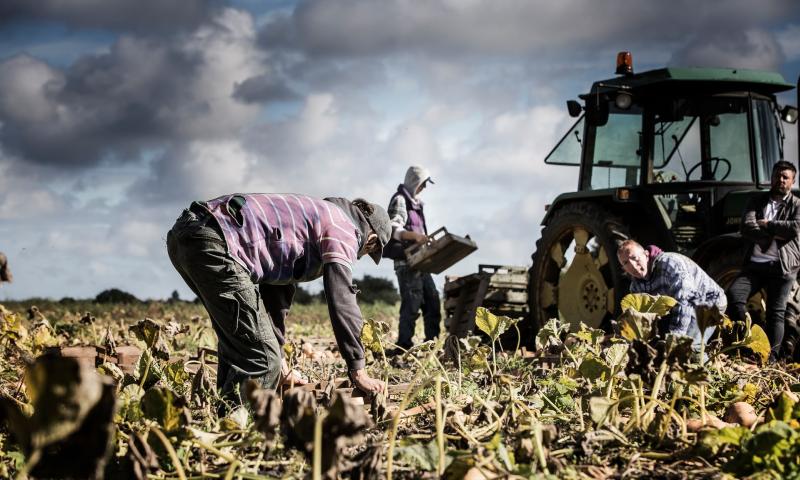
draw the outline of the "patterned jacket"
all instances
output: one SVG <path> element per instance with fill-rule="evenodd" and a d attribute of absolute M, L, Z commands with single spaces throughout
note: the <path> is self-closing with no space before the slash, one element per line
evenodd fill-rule
<path fill-rule="evenodd" d="M 664 320 L 668 333 L 687 335 L 694 337 L 699 336 L 699 330 L 696 319 L 695 307 L 700 305 L 711 306 L 715 305 L 724 312 L 727 302 L 723 289 L 694 262 L 689 258 L 678 253 L 661 251 L 656 247 L 651 246 L 647 248 L 651 253 L 647 277 L 643 279 L 632 279 L 630 289 L 631 293 L 646 293 L 654 295 L 667 295 L 677 300 L 678 303 Z"/>

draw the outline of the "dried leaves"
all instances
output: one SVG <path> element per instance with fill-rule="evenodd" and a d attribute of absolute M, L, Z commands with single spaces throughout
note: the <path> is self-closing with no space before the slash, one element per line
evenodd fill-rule
<path fill-rule="evenodd" d="M 260 388 L 255 382 L 250 381 L 244 386 L 245 396 L 253 412 L 255 428 L 264 434 L 269 443 L 273 441 L 279 427 L 285 439 L 285 444 L 304 452 L 310 460 L 315 448 L 321 448 L 321 471 L 323 478 L 335 479 L 340 472 L 357 468 L 361 471 L 352 478 L 368 478 L 358 476 L 370 472 L 378 460 L 368 455 L 354 461 L 348 460 L 345 452 L 348 447 L 359 444 L 364 430 L 373 426 L 363 407 L 337 392 L 333 394 L 329 409 L 318 409 L 313 394 L 305 390 L 295 389 L 287 393 L 282 400 L 272 391 Z M 317 422 L 321 422 L 321 437 L 324 441 L 315 440 L 315 429 Z"/>
<path fill-rule="evenodd" d="M 25 414 L 18 403 L 8 397 L 0 398 L 6 421 L 28 457 L 28 467 L 32 477 L 89 478 L 102 478 L 104 466 L 111 452 L 114 425 L 112 421 L 115 407 L 114 386 L 105 381 L 91 368 L 74 359 L 47 355 L 39 358 L 29 369 L 27 375 L 28 394 L 34 411 L 30 417 Z"/>

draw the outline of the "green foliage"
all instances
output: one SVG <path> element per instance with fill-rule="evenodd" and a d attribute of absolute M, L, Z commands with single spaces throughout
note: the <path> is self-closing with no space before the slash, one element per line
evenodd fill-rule
<path fill-rule="evenodd" d="M 559 320 L 554 318 L 548 321 L 539 331 L 536 337 L 535 342 L 536 349 L 540 350 L 552 345 L 561 345 L 564 339 L 569 332 L 569 324 L 563 323 Z"/>
<path fill-rule="evenodd" d="M 94 299 L 96 303 L 107 304 L 127 304 L 138 303 L 141 301 L 132 294 L 115 288 L 114 288 L 101 291 Z"/>
<path fill-rule="evenodd" d="M 384 349 L 382 339 L 389 331 L 389 327 L 385 322 L 377 321 L 371 318 L 368 318 L 364 320 L 360 337 L 361 341 L 365 348 L 377 353 L 382 353 Z"/>
<path fill-rule="evenodd" d="M 621 302 L 622 315 L 618 320 L 621 336 L 630 341 L 634 340 L 649 341 L 656 334 L 656 323 L 657 319 L 667 314 L 677 304 L 676 300 L 668 296 L 660 295 L 656 296 L 640 293 L 626 295 Z"/>
<path fill-rule="evenodd" d="M 216 342 L 204 309 L 188 302 L 152 302 L 145 304 L 93 304 L 79 301 L 69 305 L 36 300 L 41 310 L 57 327 L 49 333 L 59 345 L 101 342 L 109 330 L 119 346 L 133 343 L 144 349 L 138 364 L 124 374 L 108 358 L 98 369 L 114 377 L 118 385 L 102 384 L 117 400 L 117 410 L 108 412 L 120 434 L 113 436 L 96 429 L 90 438 L 111 439 L 115 462 L 100 478 L 238 478 L 313 478 L 314 452 L 319 452 L 319 478 L 386 478 L 389 458 L 394 463 L 393 478 L 502 478 L 516 476 L 527 478 L 649 478 L 666 461 L 677 475 L 719 475 L 722 470 L 737 477 L 762 475 L 785 479 L 797 476 L 799 409 L 787 386 L 800 384 L 797 367 L 781 365 L 761 370 L 742 364 L 736 354 L 760 335 L 750 324 L 742 326 L 732 355 L 721 355 L 701 365 L 688 337 L 661 336 L 634 317 L 631 339 L 584 326 L 570 334 L 568 323 L 553 319 L 539 330 L 536 340 L 541 352 L 496 351 L 477 337 L 420 343 L 407 354 L 366 366 L 373 377 L 388 378 L 390 389 L 386 411 L 373 404 L 375 423 L 363 436 L 369 416 L 361 405 L 340 403 L 335 387 L 346 371 L 333 342 L 326 306 L 317 302 L 294 305 L 287 327 L 286 359 L 321 388 L 317 396 L 301 388 L 283 395 L 251 383 L 243 392 L 253 420 L 231 423 L 216 416 L 216 353 L 197 349 L 199 344 L 213 349 Z M 7 425 L 24 425 L 20 440 L 0 432 L 0 477 L 19 477 L 33 456 L 24 434 L 44 396 L 51 396 L 74 413 L 81 411 L 60 398 L 76 388 L 54 382 L 52 375 L 31 374 L 31 388 L 20 387 L 22 358 L 32 358 L 34 323 L 23 315 L 30 305 L 16 305 L 0 311 L 1 358 L 0 386 L 12 413 L 6 412 Z M 707 414 L 721 417 L 732 401 L 748 400 L 770 423 L 755 426 L 753 433 L 743 427 L 705 428 L 698 433 L 686 432 L 684 422 Z M 362 340 L 367 349 L 383 348 L 396 325 L 396 305 L 361 303 L 366 320 Z M 385 448 L 399 400 L 407 394 L 406 407 L 416 413 L 398 420 L 393 453 Z M 487 315 L 475 322 L 491 338 L 510 328 L 501 317 Z M 94 422 L 96 409 L 90 408 L 75 433 L 90 425 L 110 427 L 111 423 Z M 73 434 L 44 434 L 59 446 L 77 441 Z M 443 343 L 453 347 L 459 361 L 444 361 Z M 320 449 L 314 447 L 314 425 L 322 427 Z M 662 311 L 658 301 L 639 305 L 656 310 Z M 44 478 L 65 476 L 53 469 Z M 699 456 L 707 466 L 698 474 Z M 81 443 L 81 453 L 94 450 Z M 557 424 L 558 435 L 547 433 Z"/>
<path fill-rule="evenodd" d="M 372 304 L 380 302 L 393 305 L 400 301 L 400 297 L 398 292 L 392 281 L 388 279 L 380 277 L 374 277 L 369 275 L 365 275 L 362 279 L 353 281 L 359 290 L 358 298 L 360 302 L 368 303 Z"/>
<path fill-rule="evenodd" d="M 483 307 L 476 308 L 475 325 L 483 332 L 488 335 L 493 342 L 497 341 L 497 339 L 511 327 L 519 321 L 516 319 L 512 319 L 506 316 L 496 316 L 487 309 Z"/>
<path fill-rule="evenodd" d="M 183 428 L 189 424 L 190 420 L 190 414 L 185 399 L 177 395 L 167 388 L 163 387 L 158 387 L 147 390 L 141 399 L 141 411 L 146 418 L 156 421 L 163 430 L 168 433 L 173 433 Z"/>

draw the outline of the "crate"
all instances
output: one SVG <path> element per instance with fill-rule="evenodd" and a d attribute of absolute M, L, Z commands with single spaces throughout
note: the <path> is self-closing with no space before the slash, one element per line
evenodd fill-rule
<path fill-rule="evenodd" d="M 479 272 L 459 277 L 447 276 L 444 290 L 445 326 L 451 334 L 461 337 L 472 334 L 475 327 L 474 321 L 476 308 L 482 306 L 497 315 L 503 315 L 515 318 L 528 316 L 527 289 L 528 284 L 527 267 L 494 265 L 479 265 Z"/>
<path fill-rule="evenodd" d="M 424 272 L 437 274 L 442 272 L 476 250 L 478 245 L 467 236 L 463 237 L 449 233 L 446 228 L 442 227 L 431 234 L 429 242 L 421 245 L 413 245 L 405 250 L 408 267 Z"/>

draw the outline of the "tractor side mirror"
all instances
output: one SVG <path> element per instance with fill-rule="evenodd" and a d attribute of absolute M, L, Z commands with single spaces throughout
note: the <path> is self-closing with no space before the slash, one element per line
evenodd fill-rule
<path fill-rule="evenodd" d="M 589 125 L 596 126 L 604 126 L 608 122 L 609 114 L 608 98 L 604 95 L 597 95 L 588 100 L 587 99 L 586 114 L 586 118 Z"/>
<path fill-rule="evenodd" d="M 794 107 L 788 105 L 783 107 L 780 111 L 781 119 L 785 122 L 793 124 L 797 121 L 798 115 L 798 109 Z"/>
<path fill-rule="evenodd" d="M 575 118 L 581 115 L 582 109 L 580 103 L 574 100 L 567 100 L 567 108 L 570 116 Z"/>

